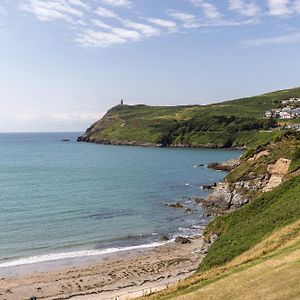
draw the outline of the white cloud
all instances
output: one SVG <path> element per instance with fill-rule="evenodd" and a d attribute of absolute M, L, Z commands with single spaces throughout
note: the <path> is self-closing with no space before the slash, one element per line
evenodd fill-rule
<path fill-rule="evenodd" d="M 189 29 L 193 28 L 197 28 L 200 26 L 197 18 L 195 15 L 182 12 L 175 11 L 173 10 L 169 10 L 168 13 L 173 18 L 182 22 L 182 26 L 185 28 Z"/>
<path fill-rule="evenodd" d="M 133 7 L 133 3 L 129 0 L 102 0 L 103 3 L 110 6 L 118 7 L 131 8 Z"/>
<path fill-rule="evenodd" d="M 287 35 L 279 36 L 275 37 L 271 37 L 258 39 L 254 39 L 243 41 L 240 44 L 246 47 L 251 47 L 268 45 L 277 44 L 287 44 L 291 43 L 300 42 L 300 33 L 298 32 Z"/>
<path fill-rule="evenodd" d="M 129 40 L 138 41 L 140 40 L 142 36 L 141 35 L 138 31 L 133 30 L 129 30 L 122 28 L 114 28 L 110 31 L 113 33 L 125 39 Z"/>
<path fill-rule="evenodd" d="M 137 41 L 141 40 L 144 36 L 140 32 L 136 30 L 132 30 L 119 27 L 115 27 L 94 19 L 92 21 L 94 25 L 102 29 L 100 30 L 88 29 L 84 30 L 77 35 L 76 41 L 85 47 L 97 47 L 106 48 L 118 44 L 124 44 L 131 41 Z"/>
<path fill-rule="evenodd" d="M 109 30 L 112 29 L 112 26 L 105 23 L 99 20 L 95 19 L 93 19 L 92 22 L 95 26 L 101 28 Z"/>
<path fill-rule="evenodd" d="M 97 7 L 96 11 L 94 12 L 98 15 L 102 17 L 111 18 L 118 18 L 118 15 L 114 12 L 105 8 L 101 7 Z"/>
<path fill-rule="evenodd" d="M 118 44 L 123 44 L 127 42 L 127 39 L 117 34 L 111 32 L 107 32 L 99 31 L 91 29 L 87 29 L 78 34 L 78 35 L 76 39 L 77 42 L 84 47 L 96 47 L 105 48 Z"/>
<path fill-rule="evenodd" d="M 145 36 L 147 37 L 151 37 L 160 35 L 160 30 L 157 28 L 143 23 L 135 22 L 128 20 L 123 20 L 123 25 L 128 28 L 130 28 L 136 30 L 140 32 Z"/>
<path fill-rule="evenodd" d="M 15 0 L 20 2 L 19 8 L 36 16 L 39 20 L 46 21 L 63 21 L 68 25 L 67 28 L 73 36 L 76 42 L 85 47 L 106 47 L 144 40 L 152 37 L 179 32 L 183 28 L 185 33 L 192 29 L 246 26 L 254 25 L 263 21 L 263 19 L 271 16 L 275 17 L 292 16 L 300 13 L 300 0 L 265 0 L 262 6 L 262 1 L 254 0 L 229 0 L 224 2 L 228 4 L 227 9 L 220 5 L 220 1 L 206 0 L 182 0 L 182 2 L 187 4 L 187 11 L 179 11 L 171 8 L 165 12 L 168 16 L 165 18 L 142 14 L 141 11 L 125 10 L 119 8 L 129 8 L 134 9 L 134 2 L 130 0 L 95 0 L 91 1 L 85 0 Z M 240 15 L 234 17 L 228 10 L 235 12 Z M 248 43 L 263 43 L 259 39 Z M 1 28 L 1 17 L 0 19 L 0 30 Z M 200 16 L 202 11 L 204 16 Z M 193 12 L 191 14 L 188 9 Z"/>
<path fill-rule="evenodd" d="M 156 18 L 148 18 L 147 21 L 157 26 L 159 26 L 165 28 L 166 28 L 172 31 L 176 30 L 177 26 L 178 25 L 174 22 L 168 20 Z"/>
<path fill-rule="evenodd" d="M 269 9 L 269 14 L 273 16 L 285 16 L 291 14 L 292 12 L 291 8 L 289 7 L 290 1 L 291 0 L 267 0 Z"/>
<path fill-rule="evenodd" d="M 228 20 L 218 20 L 217 22 L 204 24 L 200 24 L 201 27 L 231 27 L 256 25 L 257 24 L 261 22 L 257 19 L 236 20 L 230 20 L 230 19 Z"/>
<path fill-rule="evenodd" d="M 204 14 L 206 18 L 211 19 L 217 19 L 221 17 L 221 13 L 219 11 L 216 6 L 207 1 L 203 0 L 190 0 L 191 3 L 196 6 L 202 8 Z"/>
<path fill-rule="evenodd" d="M 201 0 L 188 0 L 194 5 L 202 8 L 206 19 L 205 21 L 200 20 L 194 15 L 179 12 L 172 12 L 171 14 L 174 18 L 181 19 L 183 23 L 183 27 L 187 28 L 220 27 L 229 27 L 251 25 L 257 24 L 258 20 L 256 18 L 252 18 L 259 12 L 259 7 L 256 6 L 254 2 L 246 3 L 242 0 L 229 0 L 229 10 L 237 10 L 241 14 L 248 17 L 253 17 L 248 19 L 228 19 L 222 14 L 219 11 L 215 5 L 213 5 L 207 1 Z"/>
<path fill-rule="evenodd" d="M 69 3 L 72 5 L 78 6 L 83 8 L 88 9 L 89 7 L 89 5 L 85 2 L 84 2 L 81 0 L 69 0 Z"/>
<path fill-rule="evenodd" d="M 79 1 L 69 0 L 50 0 L 46 1 L 38 0 L 27 0 L 19 6 L 21 9 L 32 13 L 38 18 L 43 21 L 50 21 L 60 19 L 70 22 L 72 22 L 74 17 L 81 17 L 85 14 L 83 8 L 87 8 L 86 7 L 83 2 Z"/>
<path fill-rule="evenodd" d="M 244 0 L 230 0 L 229 3 L 229 10 L 235 11 L 242 15 L 251 17 L 256 16 L 261 12 L 261 8 L 253 1 L 247 2 Z"/>

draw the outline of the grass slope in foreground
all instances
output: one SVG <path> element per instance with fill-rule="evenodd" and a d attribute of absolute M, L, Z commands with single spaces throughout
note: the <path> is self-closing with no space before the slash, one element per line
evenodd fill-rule
<path fill-rule="evenodd" d="M 253 249 L 239 256 L 229 264 L 223 267 L 219 267 L 197 275 L 181 283 L 176 287 L 160 293 L 160 295 L 153 295 L 146 298 L 155 299 L 197 300 L 218 299 L 222 300 L 229 299 L 269 299 L 288 300 L 300 298 L 300 287 L 299 283 L 300 273 L 300 223 L 299 221 L 283 228 L 260 243 Z"/>
<path fill-rule="evenodd" d="M 119 105 L 109 110 L 105 116 L 100 120 L 93 124 L 79 140 L 89 142 L 115 144 L 144 145 L 180 146 L 211 147 L 243 147 L 256 146 L 262 141 L 270 141 L 280 135 L 282 131 L 268 131 L 276 125 L 276 121 L 272 119 L 268 120 L 262 117 L 265 111 L 277 107 L 282 100 L 293 97 L 300 97 L 300 88 L 296 88 L 265 94 L 258 96 L 245 98 L 208 105 L 202 106 L 198 105 L 192 106 L 164 106 L 160 107 L 141 105 Z"/>
<path fill-rule="evenodd" d="M 300 299 L 300 287 L 299 283 L 300 273 L 300 134 L 296 132 L 290 132 L 274 144 L 266 145 L 271 154 L 267 157 L 262 157 L 249 165 L 248 157 L 250 156 L 251 150 L 245 155 L 241 164 L 228 175 L 232 182 L 240 179 L 240 175 L 248 172 L 264 170 L 269 164 L 283 157 L 291 160 L 289 171 L 280 185 L 269 192 L 261 193 L 249 203 L 238 209 L 214 219 L 207 227 L 205 233 L 205 238 L 209 239 L 214 233 L 218 236 L 200 265 L 196 275 L 179 284 L 176 288 L 151 296 L 150 299 L 253 299 L 259 295 L 263 299 Z M 252 155 L 263 149 L 260 145 Z"/>
<path fill-rule="evenodd" d="M 222 265 L 230 261 L 234 258 L 257 244 L 270 234 L 279 229 L 300 219 L 300 177 L 298 176 L 286 181 L 281 185 L 270 192 L 264 194 L 247 205 L 229 214 L 217 218 L 208 226 L 206 234 L 216 233 L 220 236 L 211 247 L 207 255 L 199 267 L 199 271 L 204 271 L 214 267 Z"/>

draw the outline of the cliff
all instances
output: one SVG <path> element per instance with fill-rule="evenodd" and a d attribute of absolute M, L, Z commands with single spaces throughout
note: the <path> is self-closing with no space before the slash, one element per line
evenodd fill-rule
<path fill-rule="evenodd" d="M 102 119 L 92 124 L 78 140 L 80 141 L 107 144 L 124 145 L 191 147 L 225 148 L 247 148 L 256 146 L 264 142 L 268 142 L 281 135 L 280 131 L 274 129 L 277 125 L 276 120 L 263 118 L 265 111 L 277 107 L 283 99 L 300 96 L 300 88 L 296 88 L 245 98 L 208 105 L 176 106 L 119 105 L 109 110 Z"/>
<path fill-rule="evenodd" d="M 286 132 L 281 138 L 276 141 L 258 147 L 254 149 L 249 149 L 240 159 L 239 163 L 235 163 L 231 171 L 224 180 L 216 185 L 213 192 L 202 204 L 212 211 L 221 212 L 238 208 L 246 204 L 264 193 L 272 190 L 288 179 L 295 176 L 299 175 L 300 159 L 300 133 L 294 132 Z M 224 166 L 226 167 L 226 162 Z"/>

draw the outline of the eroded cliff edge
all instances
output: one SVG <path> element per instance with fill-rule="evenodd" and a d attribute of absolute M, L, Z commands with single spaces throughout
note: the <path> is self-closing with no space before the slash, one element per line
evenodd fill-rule
<path fill-rule="evenodd" d="M 248 203 L 253 199 L 264 193 L 272 190 L 278 186 L 284 181 L 292 177 L 300 175 L 300 136 L 299 132 L 289 132 L 284 134 L 281 138 L 271 143 L 268 143 L 255 149 L 250 149 L 240 158 L 239 162 L 234 165 L 231 171 L 222 182 L 218 183 L 213 189 L 213 193 L 206 199 L 201 199 L 200 202 L 211 211 L 217 213 L 223 213 L 240 207 Z"/>

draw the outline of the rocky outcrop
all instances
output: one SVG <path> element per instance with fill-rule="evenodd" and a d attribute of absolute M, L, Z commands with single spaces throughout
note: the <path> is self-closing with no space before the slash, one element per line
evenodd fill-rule
<path fill-rule="evenodd" d="M 271 153 L 267 150 L 263 150 L 257 153 L 252 157 L 251 157 L 247 160 L 252 161 L 256 161 L 262 157 L 265 157 L 269 155 Z"/>
<path fill-rule="evenodd" d="M 267 173 L 256 175 L 252 172 L 244 176 L 242 180 L 237 181 L 233 183 L 227 182 L 226 179 L 222 182 L 218 183 L 213 192 L 206 200 L 200 203 L 205 205 L 205 206 L 214 210 L 221 211 L 238 208 L 248 203 L 252 199 L 252 195 L 256 195 L 265 192 L 267 192 L 280 185 L 288 171 L 291 160 L 283 158 L 279 158 L 274 164 L 269 164 L 267 167 Z M 267 151 L 260 152 L 260 155 L 255 158 L 267 155 Z"/>
<path fill-rule="evenodd" d="M 205 190 L 210 190 L 214 188 L 215 186 L 216 188 L 216 183 L 212 184 L 205 184 L 201 187 Z"/>
<path fill-rule="evenodd" d="M 230 184 L 226 182 L 222 182 L 217 185 L 212 194 L 208 197 L 207 202 L 207 203 L 211 203 L 211 206 L 215 208 L 215 209 L 226 210 L 233 208 L 237 208 L 249 202 L 249 199 L 244 194 L 239 191 L 243 188 L 248 184 L 245 182 L 238 182 L 235 186 Z"/>
<path fill-rule="evenodd" d="M 268 165 L 268 166 L 267 170 L 269 174 L 273 175 L 284 176 L 288 172 L 289 166 L 291 162 L 291 160 L 283 158 L 280 158 L 273 164 Z"/>
<path fill-rule="evenodd" d="M 190 244 L 191 242 L 192 241 L 188 238 L 179 236 L 180 237 L 176 237 L 175 242 L 175 243 L 184 244 Z"/>
<path fill-rule="evenodd" d="M 207 165 L 208 168 L 215 170 L 225 171 L 228 172 L 232 170 L 238 166 L 240 161 L 238 160 L 240 159 L 231 159 L 233 160 L 228 160 L 224 162 L 218 163 L 219 162 L 214 162 Z"/>
<path fill-rule="evenodd" d="M 163 235 L 160 237 L 160 241 L 169 241 L 170 239 L 167 235 Z"/>
<path fill-rule="evenodd" d="M 185 207 L 181 204 L 177 202 L 178 203 L 170 203 L 165 205 L 171 208 L 176 208 L 176 209 L 180 208 L 184 208 Z"/>
<path fill-rule="evenodd" d="M 273 164 L 268 165 L 267 172 L 271 175 L 269 180 L 267 184 L 263 187 L 263 192 L 267 192 L 280 185 L 283 180 L 283 177 L 287 174 L 291 161 L 291 160 L 283 158 L 280 158 Z"/>

